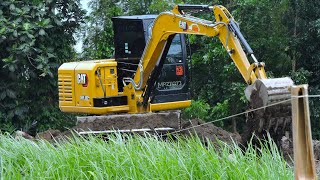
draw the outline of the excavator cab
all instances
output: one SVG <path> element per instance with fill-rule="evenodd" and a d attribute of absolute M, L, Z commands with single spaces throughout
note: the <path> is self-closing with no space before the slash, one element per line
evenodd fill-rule
<path fill-rule="evenodd" d="M 162 56 L 165 58 L 163 63 L 160 63 L 160 57 L 155 68 L 155 73 L 148 84 L 153 87 L 147 92 L 152 104 L 160 103 L 182 101 L 190 99 L 188 75 L 187 55 L 185 39 L 185 35 L 181 34 L 177 34 L 172 37 L 170 44 L 166 45 L 167 49 L 165 48 Z M 120 92 L 123 91 L 124 86 L 122 82 L 124 77 L 128 77 L 133 78 L 138 67 L 139 62 L 150 37 L 151 37 L 151 31 L 153 22 L 157 15 L 140 15 L 136 16 L 120 16 L 112 18 L 113 24 L 115 52 L 115 59 L 118 64 L 117 68 L 118 76 L 118 87 Z"/>

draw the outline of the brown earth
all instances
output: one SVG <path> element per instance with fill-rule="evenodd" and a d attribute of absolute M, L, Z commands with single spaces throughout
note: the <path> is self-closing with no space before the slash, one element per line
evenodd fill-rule
<path fill-rule="evenodd" d="M 179 132 L 179 134 L 188 135 L 196 135 L 202 139 L 206 138 L 214 143 L 218 139 L 228 143 L 232 143 L 232 140 L 239 143 L 241 142 L 241 138 L 239 134 L 231 133 L 220 128 L 215 126 L 211 123 L 200 126 L 199 125 L 205 123 L 199 119 L 195 119 L 188 121 L 183 120 L 179 121 L 180 118 L 178 113 L 172 112 L 170 113 L 157 113 L 130 115 L 121 115 L 99 116 L 95 116 L 79 118 L 78 121 L 80 121 L 76 126 L 70 129 L 77 131 L 77 132 L 92 131 L 116 130 L 149 128 L 150 129 L 166 127 L 170 127 L 177 130 L 182 129 L 188 129 L 183 131 Z M 70 130 L 63 132 L 61 132 L 58 130 L 49 129 L 49 130 L 37 134 L 37 138 L 44 139 L 51 141 L 54 139 L 58 139 L 64 136 L 70 137 L 72 134 Z M 199 127 L 192 128 L 193 126 L 197 126 Z"/>
<path fill-rule="evenodd" d="M 78 118 L 78 125 L 72 128 L 79 131 L 83 130 L 84 131 L 95 131 L 104 130 L 133 129 L 148 128 L 152 129 L 162 127 L 171 127 L 175 129 L 178 129 L 180 125 L 179 120 L 179 113 L 169 112 L 171 113 L 161 113 L 133 114 L 118 115 L 100 116 L 94 116 L 84 117 Z"/>
<path fill-rule="evenodd" d="M 294 160 L 293 144 L 292 139 L 286 138 L 288 137 L 283 136 L 283 137 L 281 140 L 281 144 L 280 148 L 286 161 L 292 166 L 294 165 L 293 158 Z M 312 140 L 314 153 L 314 158 L 316 167 L 316 171 L 318 176 L 318 180 L 320 177 L 320 141 L 316 140 Z"/>
<path fill-rule="evenodd" d="M 287 139 L 286 137 L 283 137 L 282 142 L 282 146 L 280 147 L 281 151 L 282 152 L 285 159 L 293 168 L 294 165 L 294 161 L 293 163 L 294 158 L 293 149 L 293 144 L 291 139 Z M 318 179 L 320 178 L 320 141 L 316 140 L 312 140 L 313 145 L 314 157 L 316 172 Z"/>
<path fill-rule="evenodd" d="M 239 143 L 243 143 L 240 135 L 226 131 L 221 128 L 214 125 L 212 123 L 204 124 L 204 122 L 198 119 L 189 120 L 189 121 L 181 120 L 183 121 L 178 121 L 179 115 L 172 113 L 162 113 L 156 115 L 154 114 L 132 115 L 121 115 L 88 117 L 80 118 L 80 123 L 74 127 L 67 131 L 61 132 L 58 130 L 50 129 L 44 132 L 38 133 L 36 138 L 40 139 L 44 139 L 49 141 L 58 140 L 61 138 L 72 137 L 71 131 L 74 130 L 79 132 L 88 131 L 114 130 L 123 129 L 131 129 L 148 128 L 153 129 L 157 127 L 171 127 L 175 129 L 180 129 L 178 133 L 179 134 L 190 136 L 191 135 L 196 135 L 202 139 L 207 139 L 215 143 L 218 139 L 227 143 L 232 143 L 233 141 Z M 293 147 L 292 140 L 287 138 L 283 136 L 280 142 L 280 148 L 287 162 L 293 167 Z M 314 156 L 315 161 L 316 165 L 317 174 L 320 175 L 320 141 L 313 140 Z"/>
<path fill-rule="evenodd" d="M 162 127 L 170 127 L 175 129 L 180 132 L 173 134 L 192 135 L 198 135 L 201 139 L 206 138 L 214 142 L 218 139 L 227 142 L 232 142 L 232 139 L 238 143 L 243 143 L 242 140 L 245 140 L 238 134 L 229 132 L 221 128 L 216 126 L 211 123 L 206 123 L 201 120 L 197 119 L 193 119 L 188 121 L 184 120 L 179 121 L 180 118 L 178 113 L 171 112 L 169 113 L 157 113 L 130 115 L 119 115 L 101 116 L 97 116 L 83 117 L 78 119 L 79 123 L 68 131 L 60 132 L 59 130 L 51 129 L 37 134 L 36 138 L 51 141 L 55 138 L 59 138 L 65 136 L 69 137 L 72 136 L 72 131 L 83 132 L 111 130 L 135 129 L 146 128 L 152 129 Z M 287 160 L 293 159 L 293 149 L 292 140 L 287 138 L 283 136 L 279 144 L 281 150 Z M 315 159 L 318 160 L 320 159 L 320 141 L 313 140 L 314 148 Z"/>
<path fill-rule="evenodd" d="M 189 136 L 195 136 L 196 135 L 202 139 L 207 139 L 215 143 L 218 139 L 224 142 L 229 143 L 235 142 L 240 144 L 247 139 L 243 139 L 240 135 L 226 131 L 221 128 L 216 126 L 211 123 L 206 123 L 198 119 L 194 119 L 187 121 L 183 120 L 179 121 L 180 118 L 178 114 L 174 113 L 158 113 L 157 115 L 149 113 L 151 114 L 129 115 L 120 115 L 83 117 L 79 119 L 80 123 L 74 127 L 67 131 L 62 132 L 58 130 L 50 129 L 44 132 L 38 133 L 36 137 L 38 139 L 44 139 L 50 141 L 58 140 L 61 138 L 67 138 L 72 137 L 72 131 L 82 132 L 85 131 L 100 131 L 107 130 L 130 129 L 148 128 L 152 129 L 160 127 L 171 127 L 180 131 L 177 134 Z M 288 139 L 284 135 L 279 143 L 279 147 L 286 161 L 293 167 L 293 148 L 292 139 Z M 314 140 L 313 139 L 314 157 L 316 164 L 316 170 L 319 177 L 320 173 L 320 141 Z M 20 132 L 16 135 L 29 139 L 27 134 L 26 136 L 24 132 Z"/>
<path fill-rule="evenodd" d="M 215 143 L 218 139 L 224 142 L 229 143 L 235 142 L 238 143 L 242 143 L 242 140 L 240 135 L 236 133 L 232 133 L 225 130 L 210 123 L 202 125 L 200 125 L 204 123 L 202 120 L 196 119 L 192 119 L 194 120 L 187 121 L 182 125 L 182 129 L 188 129 L 184 131 L 182 131 L 183 134 L 190 135 L 198 135 L 201 139 L 205 139 L 205 138 Z"/>

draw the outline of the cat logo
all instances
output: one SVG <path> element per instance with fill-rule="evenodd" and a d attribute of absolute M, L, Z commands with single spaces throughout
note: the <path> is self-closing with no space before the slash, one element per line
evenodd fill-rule
<path fill-rule="evenodd" d="M 88 83 L 88 81 L 87 74 L 77 74 L 77 83 L 82 85 L 83 87 L 87 87 Z"/>

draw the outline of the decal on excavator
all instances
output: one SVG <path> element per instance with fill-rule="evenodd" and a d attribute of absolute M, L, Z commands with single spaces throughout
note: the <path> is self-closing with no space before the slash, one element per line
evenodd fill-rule
<path fill-rule="evenodd" d="M 125 53 L 130 54 L 131 54 L 131 51 L 129 50 L 129 46 L 127 42 L 125 44 Z"/>
<path fill-rule="evenodd" d="M 181 21 L 180 19 L 179 24 L 179 28 L 184 29 L 182 30 L 187 30 L 188 28 L 187 22 Z"/>
<path fill-rule="evenodd" d="M 83 87 L 87 87 L 88 83 L 88 79 L 87 74 L 77 74 L 77 83 L 82 85 Z"/>
<path fill-rule="evenodd" d="M 191 24 L 188 29 L 195 32 L 199 32 L 200 30 L 199 26 L 196 24 Z"/>
<path fill-rule="evenodd" d="M 181 88 L 183 84 L 182 85 L 182 81 L 169 81 L 165 82 L 162 82 L 158 83 L 158 88 L 167 89 L 177 88 Z"/>
<path fill-rule="evenodd" d="M 181 65 L 177 65 L 176 68 L 176 75 L 178 76 L 182 76 L 184 74 L 183 71 L 183 66 Z"/>
<path fill-rule="evenodd" d="M 89 96 L 80 96 L 80 100 L 89 100 L 90 99 Z"/>

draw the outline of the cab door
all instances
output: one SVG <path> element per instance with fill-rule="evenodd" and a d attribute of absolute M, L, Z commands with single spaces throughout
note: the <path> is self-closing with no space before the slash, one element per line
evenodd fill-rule
<path fill-rule="evenodd" d="M 152 96 L 151 97 L 151 103 L 156 104 L 154 103 L 159 103 L 181 101 L 188 100 L 190 99 L 189 84 L 188 73 L 187 58 L 187 54 L 185 40 L 185 35 L 180 34 L 176 34 L 172 41 L 170 46 L 162 68 L 160 76 L 157 81 L 155 86 L 156 86 Z"/>

